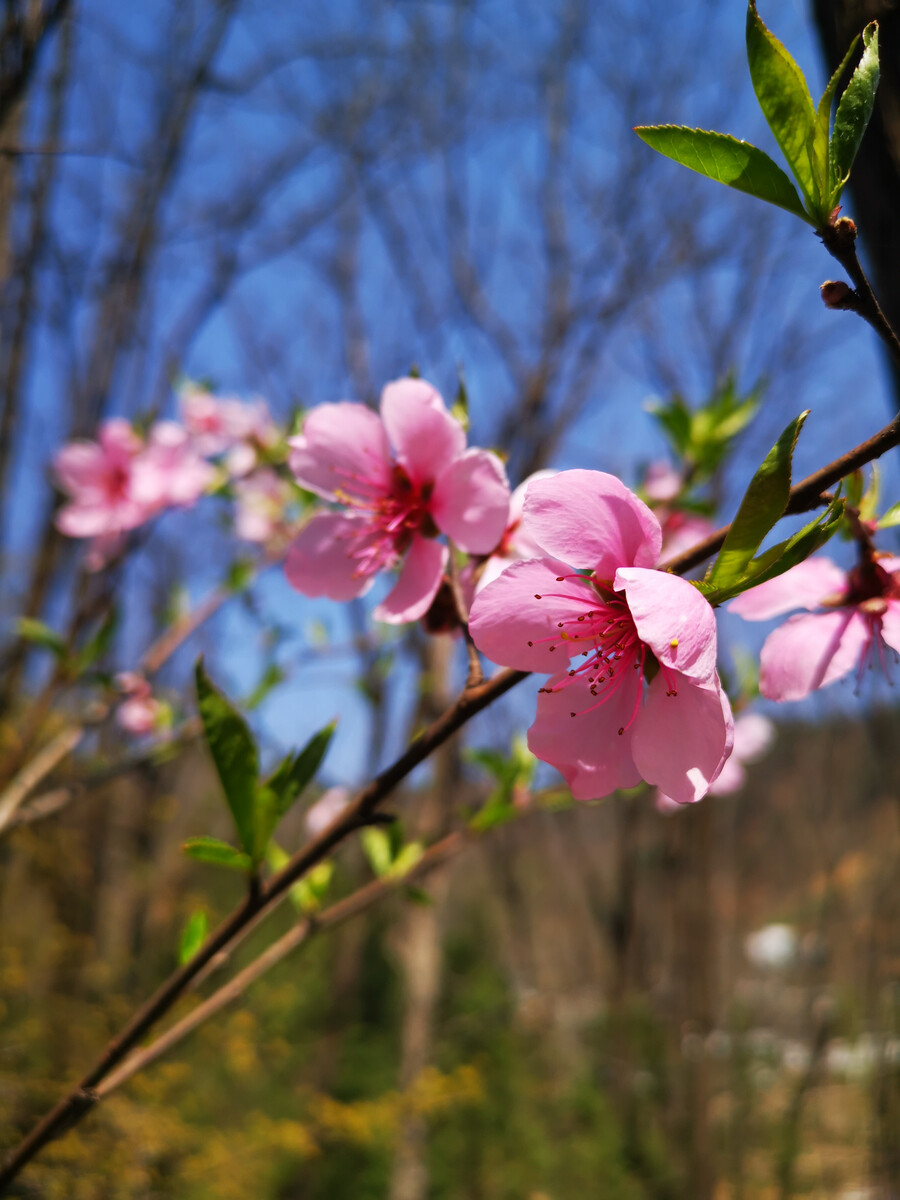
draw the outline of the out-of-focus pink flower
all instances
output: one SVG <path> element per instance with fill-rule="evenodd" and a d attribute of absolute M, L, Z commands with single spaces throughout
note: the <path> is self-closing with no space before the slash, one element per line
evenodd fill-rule
<path fill-rule="evenodd" d="M 290 498 L 290 486 L 272 470 L 264 468 L 237 482 L 234 486 L 236 501 L 235 531 L 238 537 L 246 540 L 263 543 L 269 541 L 284 525 L 285 508 Z"/>
<path fill-rule="evenodd" d="M 236 476 L 245 474 L 256 465 L 256 452 L 253 445 L 270 446 L 277 438 L 277 430 L 272 421 L 266 404 L 260 397 L 246 402 L 233 397 L 217 397 L 205 390 L 190 385 L 180 392 L 179 400 L 182 419 L 193 440 L 198 453 L 205 457 L 214 457 L 227 452 L 229 473 Z"/>
<path fill-rule="evenodd" d="M 133 461 L 133 492 L 140 502 L 151 512 L 167 507 L 184 507 L 192 505 L 208 488 L 215 477 L 215 469 L 200 456 L 185 428 L 174 421 L 162 421 L 154 425 L 150 431 L 146 448 Z"/>
<path fill-rule="evenodd" d="M 305 816 L 305 823 L 308 836 L 314 838 L 324 831 L 346 806 L 349 801 L 350 793 L 348 789 L 343 787 L 332 787 L 324 792 L 320 798 L 310 807 Z"/>
<path fill-rule="evenodd" d="M 298 592 L 345 601 L 367 592 L 377 573 L 404 564 L 393 590 L 375 610 L 375 619 L 391 623 L 413 622 L 427 612 L 440 586 L 449 550 L 435 539 L 442 532 L 466 553 L 487 554 L 497 545 L 507 524 L 509 490 L 503 465 L 494 454 L 480 449 L 466 449 L 464 428 L 447 410 L 438 392 L 424 380 L 408 378 L 389 383 L 383 390 L 379 416 L 361 404 L 345 402 L 320 405 L 308 414 L 302 435 L 291 440 L 290 465 L 300 485 L 350 511 L 317 514 L 309 520 L 292 545 L 286 564 L 286 576 Z"/>
<path fill-rule="evenodd" d="M 115 712 L 116 721 L 120 727 L 133 734 L 140 735 L 150 732 L 156 727 L 162 710 L 161 704 L 153 698 L 149 682 L 137 672 L 123 672 L 116 676 L 116 685 L 128 698 L 121 703 Z"/>
<path fill-rule="evenodd" d="M 652 511 L 612 475 L 577 469 L 531 483 L 525 499 L 523 521 L 527 534 L 543 549 L 545 557 L 515 564 L 478 594 L 471 609 L 470 630 L 477 647 L 494 662 L 524 670 L 556 673 L 540 691 L 537 716 L 527 739 L 532 753 L 560 769 L 576 799 L 596 798 L 646 779 L 684 803 L 702 799 L 732 750 L 733 720 L 716 668 L 716 630 L 713 609 L 694 587 L 679 577 L 655 570 L 663 534 Z"/>
<path fill-rule="evenodd" d="M 475 588 L 476 593 L 499 576 L 506 568 L 516 562 L 537 557 L 545 557 L 542 548 L 529 535 L 522 522 L 525 497 L 529 485 L 535 480 L 552 477 L 557 472 L 545 469 L 534 473 L 516 488 L 511 495 L 506 529 L 499 543 L 493 550 L 481 569 Z"/>
<path fill-rule="evenodd" d="M 648 466 L 644 475 L 643 488 L 648 500 L 657 503 L 665 503 L 673 500 L 679 495 L 684 485 L 681 474 L 668 463 L 661 461 L 655 461 Z"/>
<path fill-rule="evenodd" d="M 148 518 L 152 509 L 135 493 L 134 464 L 144 445 L 128 422 L 122 419 L 113 419 L 100 426 L 97 441 L 78 440 L 63 446 L 54 459 L 54 471 L 59 487 L 71 497 L 69 503 L 62 507 L 56 518 L 57 529 L 68 536 L 82 538 L 110 538 L 137 527 Z"/>
<path fill-rule="evenodd" d="M 728 608 L 749 620 L 765 620 L 798 608 L 823 610 L 794 615 L 767 637 L 761 653 L 760 692 L 768 698 L 781 701 L 798 700 L 846 675 L 858 663 L 860 677 L 865 667 L 877 661 L 886 669 L 888 664 L 885 650 L 900 654 L 900 559 L 886 556 L 865 562 L 847 573 L 826 557 L 808 559 L 778 577 L 744 593 L 731 602 Z"/>
<path fill-rule="evenodd" d="M 660 556 L 660 561 L 665 562 L 691 549 L 701 541 L 715 531 L 715 526 L 708 520 L 700 515 L 673 509 L 656 512 L 662 526 L 663 538 Z"/>
<path fill-rule="evenodd" d="M 774 738 L 775 732 L 774 723 L 761 714 L 755 713 L 744 713 L 736 718 L 734 723 L 733 750 L 716 779 L 710 785 L 708 794 L 718 796 L 732 794 L 740 790 L 746 782 L 746 766 L 761 759 L 767 752 Z M 657 791 L 656 804 L 658 811 L 666 814 L 682 810 L 684 805 L 678 803 L 661 791 Z"/>

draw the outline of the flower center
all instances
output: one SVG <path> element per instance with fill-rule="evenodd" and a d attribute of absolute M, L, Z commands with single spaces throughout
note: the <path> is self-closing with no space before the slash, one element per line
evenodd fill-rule
<path fill-rule="evenodd" d="M 574 581 L 578 590 L 584 590 L 586 607 L 581 611 L 570 611 L 555 622 L 558 632 L 546 638 L 528 642 L 529 646 L 550 642 L 550 651 L 561 649 L 571 658 L 580 655 L 584 660 L 576 666 L 572 664 L 565 677 L 540 691 L 549 694 L 560 693 L 576 679 L 586 683 L 595 702 L 582 710 L 569 712 L 573 718 L 592 711 L 608 701 L 622 686 L 631 671 L 647 672 L 661 670 L 667 684 L 667 695 L 677 695 L 676 679 L 671 670 L 659 663 L 648 646 L 641 641 L 624 594 L 613 591 L 611 582 L 575 574 L 556 578 L 557 582 Z M 575 597 L 570 593 L 542 593 L 534 598 L 550 603 L 564 599 L 570 607 Z M 643 689 L 638 686 L 634 708 L 626 724 L 618 730 L 620 735 L 634 722 L 640 707 Z"/>
<path fill-rule="evenodd" d="M 402 467 L 394 464 L 389 487 L 385 490 L 383 481 L 354 476 L 354 487 L 358 494 L 352 494 L 340 488 L 335 493 L 340 503 L 366 516 L 366 522 L 352 537 L 348 553 L 356 562 L 355 577 L 368 576 L 393 567 L 407 550 L 417 531 L 430 538 L 438 535 L 428 507 L 433 490 L 433 483 L 414 484 Z"/>

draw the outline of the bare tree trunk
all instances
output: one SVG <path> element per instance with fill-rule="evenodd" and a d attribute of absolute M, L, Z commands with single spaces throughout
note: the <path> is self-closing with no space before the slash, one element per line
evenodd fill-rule
<path fill-rule="evenodd" d="M 431 905 L 408 904 L 401 917 L 397 932 L 397 953 L 404 984 L 404 1009 L 401 1036 L 400 1085 L 403 1090 L 410 1088 L 430 1062 L 434 1029 L 434 1016 L 440 992 L 442 968 L 441 929 L 449 876 L 444 872 L 430 876 L 429 890 Z M 426 1127 L 423 1115 L 408 1111 L 401 1120 L 389 1192 L 389 1200 L 425 1200 L 428 1190 Z M 460 777 L 459 745 L 452 740 L 434 756 L 434 783 L 419 813 L 414 835 L 429 842 L 448 829 Z M 449 678 L 455 641 L 449 636 L 431 637 L 425 651 L 429 687 L 426 706 L 438 713 L 450 703 Z"/>

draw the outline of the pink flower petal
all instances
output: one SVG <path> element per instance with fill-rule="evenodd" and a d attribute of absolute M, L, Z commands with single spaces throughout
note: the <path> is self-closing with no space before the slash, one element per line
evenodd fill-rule
<path fill-rule="evenodd" d="M 301 530 L 289 549 L 285 564 L 285 574 L 290 584 L 297 590 L 310 597 L 323 596 L 336 601 L 345 601 L 364 594 L 371 585 L 373 577 L 358 573 L 358 561 L 351 557 L 351 550 L 364 547 L 367 540 L 368 523 L 365 518 L 337 513 L 321 513 L 312 517 Z"/>
<path fill-rule="evenodd" d="M 60 487 L 71 494 L 86 493 L 100 495 L 104 494 L 104 483 L 107 477 L 107 459 L 103 450 L 97 443 L 89 441 L 76 441 L 66 445 L 56 454 L 53 465 L 55 474 Z"/>
<path fill-rule="evenodd" d="M 896 652 L 900 654 L 900 601 L 894 600 L 887 600 L 888 607 L 882 617 L 881 630 L 881 635 L 886 644 Z"/>
<path fill-rule="evenodd" d="M 735 720 L 733 758 L 742 762 L 751 763 L 762 757 L 772 744 L 775 734 L 775 726 L 771 720 L 759 713 L 751 712 L 740 716 Z"/>
<path fill-rule="evenodd" d="M 289 464 L 300 486 L 330 500 L 336 500 L 338 491 L 363 499 L 370 499 L 390 490 L 392 468 L 390 450 L 383 425 L 378 415 L 363 405 L 350 402 L 321 404 L 310 411 L 306 418 L 302 434 L 289 440 L 291 448 Z"/>
<path fill-rule="evenodd" d="M 816 614 L 799 614 L 790 618 L 768 636 L 761 652 L 760 691 L 767 698 L 780 701 L 800 700 L 814 690 L 828 685 L 849 672 L 858 660 L 872 636 L 866 622 L 855 608 L 849 607 Z"/>
<path fill-rule="evenodd" d="M 416 536 L 405 558 L 404 564 L 396 584 L 384 601 L 375 608 L 372 616 L 377 620 L 392 624 L 406 623 L 419 619 L 427 612 L 439 588 L 448 556 L 448 548 L 435 540 Z"/>
<path fill-rule="evenodd" d="M 633 728 L 632 751 L 637 769 L 646 781 L 656 785 L 668 796 L 680 804 L 701 800 L 722 768 L 732 747 L 733 723 L 727 698 L 716 680 L 710 685 L 695 684 L 683 677 L 677 680 L 677 695 L 667 695 L 667 683 L 661 672 L 650 685 L 644 707 L 639 714 Z"/>
<path fill-rule="evenodd" d="M 814 557 L 805 560 L 781 575 L 741 594 L 728 604 L 728 609 L 748 620 L 766 620 L 798 608 L 815 609 L 829 596 L 844 593 L 846 589 L 846 574 L 830 558 Z"/>
<path fill-rule="evenodd" d="M 103 423 L 100 427 L 98 433 L 99 442 L 108 456 L 117 461 L 125 461 L 139 452 L 142 446 L 141 440 L 128 421 L 122 418 L 114 418 Z"/>
<path fill-rule="evenodd" d="M 386 385 L 382 392 L 380 408 L 384 425 L 398 461 L 415 485 L 431 481 L 454 459 L 460 456 L 465 449 L 466 435 L 460 423 L 449 414 L 439 393 L 432 385 L 421 379 L 403 378 Z"/>
<path fill-rule="evenodd" d="M 742 789 L 746 781 L 746 770 L 734 752 L 726 761 L 717 777 L 710 784 L 708 794 L 720 796 L 733 794 Z"/>
<path fill-rule="evenodd" d="M 565 666 L 571 653 L 579 653 L 579 647 L 559 639 L 558 622 L 589 610 L 596 596 L 588 584 L 569 578 L 559 583 L 556 576 L 571 573 L 564 564 L 547 559 L 520 562 L 510 567 L 498 578 L 478 593 L 471 607 L 469 629 L 477 648 L 492 662 L 522 670 L 549 672 Z"/>
<path fill-rule="evenodd" d="M 571 679 L 564 673 L 555 676 L 546 684 L 547 689 L 561 686 L 561 691 L 539 693 L 536 719 L 528 734 L 528 747 L 537 757 L 557 768 L 565 778 L 574 798 L 581 800 L 601 798 L 620 788 L 634 787 L 641 779 L 631 753 L 631 729 L 620 735 L 619 729 L 627 726 L 634 712 L 642 682 L 639 672 L 628 672 L 617 689 L 600 706 L 582 678 Z"/>
<path fill-rule="evenodd" d="M 659 571 L 627 566 L 616 571 L 613 587 L 624 592 L 641 641 L 650 646 L 660 663 L 695 681 L 707 681 L 715 674 L 717 646 L 715 614 L 709 603 L 694 586 L 680 577 Z"/>
<path fill-rule="evenodd" d="M 476 554 L 487 554 L 499 543 L 506 528 L 509 509 L 509 488 L 504 467 L 497 456 L 485 450 L 470 449 L 444 469 L 437 478 L 429 509 L 438 527 L 464 552 Z"/>
<path fill-rule="evenodd" d="M 534 481 L 529 487 L 524 506 L 524 528 L 550 556 L 562 560 L 579 569 L 592 568 L 600 579 L 611 580 L 620 566 L 652 567 L 658 561 L 662 535 L 658 521 L 649 508 L 615 477 L 606 473 L 584 470 L 563 471 L 553 478 Z"/>

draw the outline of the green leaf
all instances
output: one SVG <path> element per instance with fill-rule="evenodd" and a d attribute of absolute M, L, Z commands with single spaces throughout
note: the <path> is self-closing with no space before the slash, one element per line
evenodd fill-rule
<path fill-rule="evenodd" d="M 364 851 L 371 867 L 376 876 L 381 877 L 387 874 L 390 870 L 393 856 L 391 852 L 390 841 L 387 833 L 379 827 L 368 827 L 362 830 L 361 838 Z"/>
<path fill-rule="evenodd" d="M 831 208 L 836 204 L 849 177 L 862 138 L 872 114 L 879 79 L 878 28 L 877 22 L 872 22 L 863 29 L 863 55 L 838 104 L 830 146 L 831 180 L 832 192 L 830 198 Z"/>
<path fill-rule="evenodd" d="M 412 903 L 425 907 L 430 907 L 434 905 L 434 899 L 427 891 L 420 887 L 414 885 L 410 885 L 405 888 L 404 893 L 407 899 Z"/>
<path fill-rule="evenodd" d="M 691 445 L 692 413 L 680 395 L 675 394 L 669 402 L 651 400 L 645 404 L 645 410 L 656 419 L 669 439 L 678 458 L 685 458 Z"/>
<path fill-rule="evenodd" d="M 749 0 L 746 22 L 746 42 L 748 62 L 754 90 L 764 116 L 812 212 L 820 211 L 822 195 L 825 189 L 824 168 L 818 178 L 814 168 L 812 150 L 815 143 L 816 117 L 811 96 L 803 73 L 783 44 L 769 31 L 757 13 L 755 0 Z"/>
<path fill-rule="evenodd" d="M 207 913 L 202 909 L 198 909 L 191 914 L 183 930 L 180 941 L 178 958 L 179 964 L 183 965 L 192 959 L 206 940 L 208 929 L 208 920 Z"/>
<path fill-rule="evenodd" d="M 277 797 L 277 813 L 279 819 L 284 815 L 313 779 L 327 751 L 336 728 L 336 719 L 317 732 L 296 755 L 289 754 L 265 782 L 264 787 L 270 789 Z"/>
<path fill-rule="evenodd" d="M 184 843 L 183 849 L 186 854 L 199 861 L 246 872 L 251 870 L 253 864 L 249 855 L 216 838 L 205 836 L 190 839 Z"/>
<path fill-rule="evenodd" d="M 824 163 L 824 176 L 828 198 L 826 207 L 833 208 L 836 201 L 832 199 L 834 190 L 833 167 L 831 160 L 830 127 L 832 106 L 837 87 L 849 66 L 859 40 L 858 34 L 853 40 L 843 60 L 832 76 L 819 102 L 816 112 L 816 127 L 814 149 L 818 170 Z"/>
<path fill-rule="evenodd" d="M 401 847 L 393 860 L 387 873 L 392 878 L 401 878 L 409 872 L 421 858 L 424 852 L 423 847 L 420 842 L 411 842 Z"/>
<path fill-rule="evenodd" d="M 256 570 L 252 561 L 245 559 L 236 559 L 229 567 L 225 578 L 224 585 L 228 590 L 235 593 L 245 590 L 253 580 Z"/>
<path fill-rule="evenodd" d="M 286 678 L 285 672 L 276 663 L 268 663 L 259 681 L 243 702 L 243 706 L 248 710 L 254 710 L 266 699 L 270 692 Z"/>
<path fill-rule="evenodd" d="M 66 646 L 63 637 L 41 621 L 33 618 L 19 618 L 16 628 L 17 635 L 23 640 L 50 650 L 58 658 L 64 657 L 66 653 Z"/>
<path fill-rule="evenodd" d="M 786 174 L 762 151 L 750 144 L 725 134 L 678 126 L 665 125 L 637 127 L 634 131 L 652 148 L 700 174 L 782 208 L 812 225 L 816 223 L 806 212 L 797 191 Z"/>
<path fill-rule="evenodd" d="M 78 674 L 82 673 L 103 657 L 109 648 L 118 627 L 118 611 L 112 608 L 96 632 L 80 650 L 76 658 L 76 670 Z"/>
<path fill-rule="evenodd" d="M 765 536 L 783 514 L 788 502 L 790 492 L 792 459 L 798 436 L 808 414 L 808 410 L 799 415 L 784 431 L 755 474 L 746 492 L 724 543 L 706 578 L 706 582 L 716 588 L 726 588 L 743 575 L 746 568 Z"/>
<path fill-rule="evenodd" d="M 333 875 L 334 867 L 332 861 L 324 861 L 317 864 L 291 888 L 291 894 L 297 907 L 301 912 L 310 913 L 317 911 L 322 905 L 327 895 Z"/>
<path fill-rule="evenodd" d="M 844 499 L 835 498 L 826 511 L 787 539 L 770 548 L 758 558 L 751 560 L 744 571 L 724 586 L 716 587 L 707 581 L 702 581 L 696 584 L 711 604 L 721 604 L 750 589 L 779 576 L 810 556 L 829 540 L 839 529 L 843 520 Z"/>
<path fill-rule="evenodd" d="M 209 680 L 201 658 L 197 663 L 195 672 L 199 708 L 206 739 L 234 821 L 242 848 L 249 854 L 254 854 L 256 847 L 255 807 L 259 769 L 256 743 L 244 719 L 227 698 Z"/>
<path fill-rule="evenodd" d="M 900 525 L 900 501 L 890 507 L 886 511 L 878 520 L 878 529 L 892 528 Z"/>

